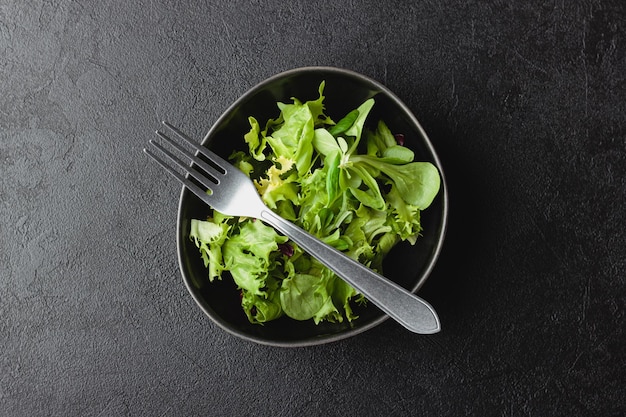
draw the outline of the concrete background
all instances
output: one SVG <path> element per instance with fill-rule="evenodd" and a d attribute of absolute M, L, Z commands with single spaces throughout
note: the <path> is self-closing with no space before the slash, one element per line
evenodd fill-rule
<path fill-rule="evenodd" d="M 626 7 L 622 1 L 350 1 L 342 2 L 310 1 L 45 1 L 1 0 L 0 5 L 0 414 L 4 416 L 350 415 L 373 416 L 622 416 L 626 414 L 625 287 L 626 265 Z M 277 72 L 305 65 L 331 65 L 358 71 L 385 84 L 410 106 L 430 136 L 447 172 L 451 202 L 449 234 L 439 263 L 420 293 L 439 311 L 444 331 L 434 336 L 413 335 L 391 321 L 351 339 L 313 348 L 283 349 L 252 344 L 227 335 L 205 317 L 184 288 L 176 260 L 175 224 L 180 187 L 140 152 L 164 118 L 200 138 L 227 107 L 247 89 Z"/>

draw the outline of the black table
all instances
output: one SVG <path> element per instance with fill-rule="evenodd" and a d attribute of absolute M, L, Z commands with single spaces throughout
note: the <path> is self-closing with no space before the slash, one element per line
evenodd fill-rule
<path fill-rule="evenodd" d="M 0 413 L 5 416 L 233 415 L 621 416 L 626 413 L 625 289 L 626 251 L 626 9 L 622 1 L 523 2 L 277 1 L 208 1 L 189 6 L 174 1 L 37 1 L 5 0 L 0 5 Z M 322 346 L 293 349 L 275 348 L 242 341 L 219 329 L 203 315 L 183 286 L 176 259 L 175 222 L 180 187 L 140 152 L 162 119 L 173 121 L 200 139 L 235 98 L 260 81 L 283 70 L 309 65 L 330 65 L 358 71 L 387 85 L 412 109 L 432 139 L 446 170 L 451 200 L 449 231 L 440 261 L 420 293 L 439 311 L 444 331 L 431 337 L 411 334 L 390 320 L 358 337 Z"/>

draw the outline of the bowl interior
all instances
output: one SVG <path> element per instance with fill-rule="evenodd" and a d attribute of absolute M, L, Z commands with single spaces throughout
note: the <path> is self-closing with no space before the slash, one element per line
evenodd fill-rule
<path fill-rule="evenodd" d="M 379 83 L 356 73 L 335 68 L 313 67 L 294 70 L 279 74 L 254 87 L 233 104 L 217 121 L 203 140 L 203 144 L 225 158 L 234 150 L 247 148 L 242 136 L 249 131 L 248 117 L 253 116 L 263 125 L 267 119 L 277 117 L 278 111 L 275 102 L 291 102 L 292 96 L 304 101 L 318 98 L 318 85 L 325 80 L 325 96 L 326 114 L 337 120 L 369 98 L 374 97 L 376 103 L 368 119 L 369 124 L 383 119 L 394 133 L 402 133 L 405 137 L 405 145 L 415 151 L 416 160 L 433 162 L 442 173 L 442 188 L 432 205 L 422 213 L 423 235 L 414 246 L 404 242 L 397 245 L 384 261 L 384 275 L 413 292 L 422 285 L 435 263 L 445 232 L 447 213 L 447 193 L 440 163 L 429 140 L 416 119 L 399 99 Z M 312 320 L 301 322 L 285 317 L 263 325 L 249 323 L 240 305 L 238 291 L 231 279 L 209 282 L 197 249 L 189 237 L 190 219 L 205 219 L 210 211 L 195 195 L 183 188 L 180 200 L 177 237 L 180 266 L 187 288 L 203 311 L 222 328 L 242 338 L 265 344 L 281 346 L 298 346 L 318 344 L 349 337 L 373 327 L 388 318 L 373 304 L 354 308 L 359 318 L 353 322 L 313 324 Z"/>

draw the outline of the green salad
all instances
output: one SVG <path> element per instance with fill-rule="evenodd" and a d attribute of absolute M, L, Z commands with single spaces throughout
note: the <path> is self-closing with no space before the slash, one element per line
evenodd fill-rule
<path fill-rule="evenodd" d="M 323 241 L 382 274 L 383 257 L 400 241 L 415 243 L 421 231 L 420 212 L 431 204 L 440 187 L 440 176 L 435 166 L 428 162 L 415 162 L 413 152 L 402 144 L 402 135 L 394 136 L 383 120 L 368 123 L 369 130 L 364 123 L 376 101 L 368 99 L 336 122 L 325 114 L 323 81 L 316 100 L 303 102 L 293 97 L 293 103 L 277 103 L 279 115 L 263 124 L 249 116 L 250 130 L 244 137 L 249 151 L 232 153 L 230 161 L 251 178 L 266 205 L 271 209 Z M 265 323 L 285 315 L 293 319 L 338 322 L 357 319 L 350 304 L 366 302 L 363 296 L 287 238 L 259 220 L 227 216 L 213 210 L 207 219 L 191 220 L 190 237 L 197 247 L 208 271 L 209 281 L 231 276 L 241 293 L 241 305 L 251 323 Z"/>

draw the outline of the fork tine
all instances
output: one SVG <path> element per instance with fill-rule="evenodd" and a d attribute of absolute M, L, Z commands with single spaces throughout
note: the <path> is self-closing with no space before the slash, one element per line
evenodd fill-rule
<path fill-rule="evenodd" d="M 206 201 L 208 196 L 206 192 L 200 187 L 174 169 L 168 164 L 155 154 L 149 149 L 144 148 L 143 151 L 160 165 L 168 172 L 181 182 L 181 183 L 202 200 Z"/>
<path fill-rule="evenodd" d="M 208 173 L 215 184 L 219 183 L 219 177 L 225 173 L 221 172 L 215 168 L 199 158 L 195 155 L 183 148 L 183 147 L 161 131 L 156 131 L 156 134 L 177 150 L 179 152 L 190 159 Z M 197 149 L 197 145 L 193 147 Z"/>
<path fill-rule="evenodd" d="M 188 136 L 177 128 L 166 121 L 162 121 L 162 124 L 172 130 L 176 135 L 182 139 L 200 153 L 201 153 L 211 160 L 212 164 L 213 163 L 226 173 L 232 165 L 216 154 L 205 147 L 200 145 L 195 142 Z"/>
<path fill-rule="evenodd" d="M 159 150 L 166 156 L 176 165 L 180 168 L 186 171 L 202 184 L 204 186 L 212 192 L 212 187 L 216 186 L 216 183 L 207 178 L 207 177 L 188 165 L 166 149 L 160 144 L 152 140 L 149 140 L 149 143 Z M 169 170 L 171 173 L 171 166 Z M 181 177 L 175 176 L 179 179 Z M 148 154 L 154 157 L 152 153 L 152 155 Z"/>

